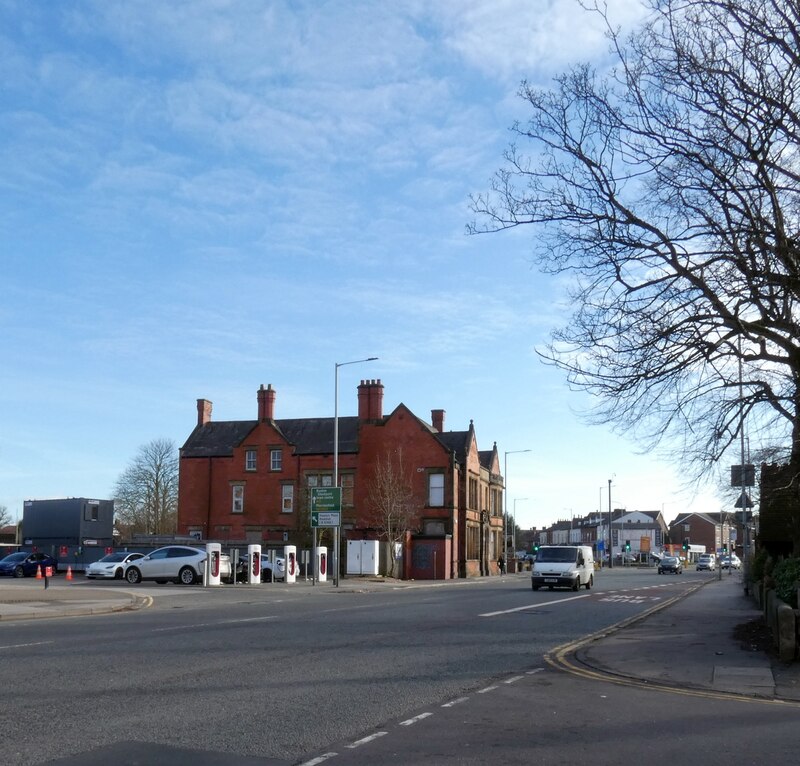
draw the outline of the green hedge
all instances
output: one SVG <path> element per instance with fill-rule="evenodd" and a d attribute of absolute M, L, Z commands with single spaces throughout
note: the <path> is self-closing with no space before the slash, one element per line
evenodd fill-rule
<path fill-rule="evenodd" d="M 776 563 L 772 572 L 772 577 L 774 581 L 776 594 L 780 599 L 794 608 L 798 608 L 797 597 L 797 588 L 800 581 L 800 558 L 785 558 Z"/>

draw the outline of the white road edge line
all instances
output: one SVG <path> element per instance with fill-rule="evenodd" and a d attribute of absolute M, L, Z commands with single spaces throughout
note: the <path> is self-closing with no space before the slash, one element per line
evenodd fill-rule
<path fill-rule="evenodd" d="M 595 594 L 586 594 L 568 598 L 534 604 L 514 608 L 506 610 L 480 614 L 477 616 L 482 617 L 492 617 L 500 615 L 509 614 L 517 612 L 569 602 L 574 600 L 587 598 Z"/>
<path fill-rule="evenodd" d="M 469 700 L 469 697 L 461 697 L 451 701 L 447 703 L 442 704 L 441 707 L 446 708 L 452 707 L 458 704 L 460 704 Z"/>
<path fill-rule="evenodd" d="M 363 738 L 345 746 L 349 749 L 354 749 L 377 739 L 389 733 L 385 731 L 381 731 L 364 738 Z"/>
<path fill-rule="evenodd" d="M 54 643 L 54 641 L 41 641 L 39 642 L 35 642 L 27 643 L 12 645 L 6 645 L 0 646 L 0 650 L 20 648 L 24 648 L 43 645 L 50 644 Z"/>
<path fill-rule="evenodd" d="M 498 688 L 497 685 L 493 685 L 477 691 L 476 693 L 479 694 L 483 694 L 496 689 Z"/>
<path fill-rule="evenodd" d="M 511 684 L 524 679 L 524 676 L 515 676 L 505 680 L 503 683 L 507 684 Z"/>
<path fill-rule="evenodd" d="M 334 757 L 339 754 L 335 752 L 329 752 L 320 756 L 305 762 L 298 765 L 301 766 L 316 766 L 322 763 L 330 758 Z"/>
<path fill-rule="evenodd" d="M 206 627 L 217 627 L 232 624 L 236 624 L 250 622 L 254 622 L 278 619 L 277 615 L 266 616 L 219 621 L 217 622 L 203 623 L 187 625 L 180 625 L 161 628 L 156 628 L 152 629 L 153 633 L 183 630 Z"/>
<path fill-rule="evenodd" d="M 409 726 L 426 718 L 431 716 L 433 714 L 430 712 L 425 712 L 414 717 L 401 722 L 399 725 L 402 726 Z"/>

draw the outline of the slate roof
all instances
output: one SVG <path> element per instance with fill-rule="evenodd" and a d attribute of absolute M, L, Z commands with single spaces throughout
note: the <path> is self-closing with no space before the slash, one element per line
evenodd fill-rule
<path fill-rule="evenodd" d="M 257 420 L 241 421 L 211 421 L 201 426 L 196 426 L 181 449 L 181 457 L 192 458 L 232 456 L 233 450 L 241 445 L 258 424 Z M 334 417 L 323 418 L 279 419 L 272 423 L 294 449 L 296 455 L 334 454 Z M 418 422 L 448 450 L 454 453 L 457 461 L 464 462 L 472 439 L 472 430 L 439 433 L 429 424 L 414 415 Z M 339 453 L 356 453 L 358 449 L 358 416 L 347 416 L 338 418 L 339 436 Z M 480 465 L 491 468 L 494 451 L 479 451 Z"/>
<path fill-rule="evenodd" d="M 443 433 L 433 432 L 438 439 L 446 448 L 455 453 L 456 458 L 460 463 L 466 460 L 467 449 L 470 443 L 470 431 L 448 431 Z"/>
<path fill-rule="evenodd" d="M 213 421 L 196 427 L 181 449 L 181 457 L 208 457 L 231 456 L 234 448 L 239 447 L 258 424 L 256 420 L 248 421 Z M 334 450 L 334 418 L 285 419 L 274 421 L 275 427 L 295 449 L 295 454 L 307 455 L 312 454 L 332 454 Z M 357 452 L 357 432 L 358 418 L 353 416 L 338 418 L 339 438 L 339 453 Z"/>

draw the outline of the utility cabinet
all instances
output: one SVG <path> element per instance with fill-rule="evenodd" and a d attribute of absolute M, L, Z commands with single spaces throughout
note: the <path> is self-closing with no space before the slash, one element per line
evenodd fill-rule
<path fill-rule="evenodd" d="M 379 551 L 380 541 L 366 540 L 347 540 L 347 562 L 346 575 L 379 575 Z"/>

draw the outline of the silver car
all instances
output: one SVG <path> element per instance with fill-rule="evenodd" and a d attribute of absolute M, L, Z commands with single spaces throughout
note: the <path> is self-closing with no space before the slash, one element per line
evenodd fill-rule
<path fill-rule="evenodd" d="M 706 570 L 713 571 L 716 567 L 716 557 L 712 554 L 701 554 L 698 559 L 696 565 L 696 571 Z"/>

